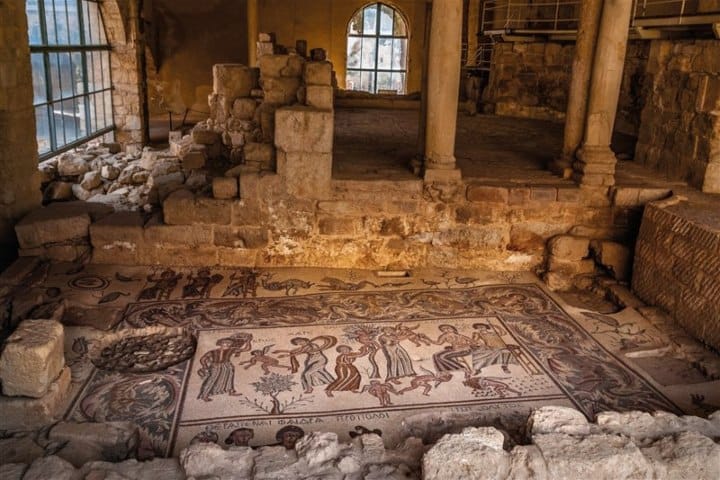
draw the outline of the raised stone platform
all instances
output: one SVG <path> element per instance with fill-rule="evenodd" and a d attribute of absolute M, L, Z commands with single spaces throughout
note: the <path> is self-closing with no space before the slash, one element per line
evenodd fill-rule
<path fill-rule="evenodd" d="M 645 211 L 636 248 L 633 279 L 632 283 L 634 291 L 646 302 L 662 307 L 672 314 L 675 320 L 700 340 L 716 349 L 720 349 L 720 197 L 695 195 L 691 198 L 674 197 L 665 201 L 650 203 Z"/>

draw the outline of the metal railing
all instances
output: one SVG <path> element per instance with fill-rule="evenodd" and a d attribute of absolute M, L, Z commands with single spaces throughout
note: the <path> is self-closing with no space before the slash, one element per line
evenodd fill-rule
<path fill-rule="evenodd" d="M 581 0 L 484 0 L 482 4 L 482 13 L 480 25 L 480 34 L 507 32 L 532 33 L 546 33 L 576 31 L 578 23 Z M 634 0 L 632 26 L 665 26 L 711 24 L 720 22 L 720 0 Z"/>

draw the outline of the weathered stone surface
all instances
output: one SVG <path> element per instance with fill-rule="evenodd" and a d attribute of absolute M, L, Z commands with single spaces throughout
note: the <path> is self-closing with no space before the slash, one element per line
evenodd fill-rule
<path fill-rule="evenodd" d="M 322 62 L 316 62 L 307 62 L 304 67 L 304 81 L 306 85 L 330 86 L 332 83 L 332 64 L 326 61 Z"/>
<path fill-rule="evenodd" d="M 253 68 L 238 64 L 215 64 L 213 67 L 213 92 L 226 98 L 231 102 L 238 97 L 249 97 L 251 91 L 255 86 L 257 82 L 257 73 Z"/>
<path fill-rule="evenodd" d="M 12 437 L 0 439 L 0 451 L 2 451 L 2 456 L 0 456 L 0 463 L 28 464 L 32 463 L 35 459 L 44 456 L 45 452 L 43 448 L 38 445 L 34 440 L 33 435 L 26 433 L 18 434 Z M 1 474 L 0 478 L 4 478 Z"/>
<path fill-rule="evenodd" d="M 239 478 L 251 478 L 253 472 L 254 458 L 260 453 L 248 447 L 239 447 L 226 451 L 216 444 L 198 443 L 189 447 L 180 453 L 180 462 L 187 476 L 202 478 L 215 478 L 221 480 L 233 480 Z"/>
<path fill-rule="evenodd" d="M 22 397 L 0 397 L 0 409 L 3 413 L 0 417 L 0 429 L 11 430 L 25 430 L 38 428 L 51 423 L 62 413 L 61 409 L 68 400 L 71 381 L 70 368 L 64 368 L 58 378 L 50 387 L 45 395 L 38 399 Z"/>
<path fill-rule="evenodd" d="M 678 478 L 691 478 L 699 480 L 711 480 L 720 478 L 720 446 L 711 439 L 695 432 L 684 432 L 673 436 L 665 437 L 642 449 L 642 452 L 650 462 L 657 478 L 673 479 Z"/>
<path fill-rule="evenodd" d="M 534 435 L 552 433 L 561 433 L 571 435 L 588 435 L 590 432 L 590 425 L 583 413 L 573 408 L 553 406 L 547 406 L 534 410 L 528 420 L 528 429 L 530 434 Z"/>
<path fill-rule="evenodd" d="M 56 454 L 62 458 L 68 461 L 78 468 L 90 461 L 102 461 L 117 462 L 134 457 L 138 443 L 138 431 L 137 426 L 130 422 L 86 423 L 60 422 L 50 429 L 48 436 L 50 440 L 59 442 L 66 445 Z"/>
<path fill-rule="evenodd" d="M 23 396 L 39 398 L 45 395 L 53 382 L 55 382 L 64 366 L 64 337 L 62 325 L 56 321 L 48 320 L 24 320 L 6 341 L 0 360 L 0 377 L 2 381 L 3 394 L 10 396 Z"/>
<path fill-rule="evenodd" d="M 559 259 L 574 261 L 581 260 L 589 255 L 589 247 L 590 241 L 588 238 L 578 237 L 567 235 L 560 235 L 551 239 L 548 245 L 549 252 L 554 256 Z"/>
<path fill-rule="evenodd" d="M 533 442 L 540 450 L 548 466 L 548 473 L 550 478 L 584 478 L 591 473 L 594 479 L 624 479 L 651 478 L 652 466 L 639 449 L 632 441 L 625 437 L 608 435 L 590 435 L 578 437 L 565 434 L 553 433 L 533 436 Z"/>
<path fill-rule="evenodd" d="M 301 85 L 300 79 L 296 77 L 269 77 L 262 80 L 264 93 L 264 101 L 270 104 L 277 105 L 290 105 L 296 102 L 298 91 Z"/>
<path fill-rule="evenodd" d="M 331 154 L 333 142 L 333 113 L 302 106 L 296 106 L 278 109 L 275 115 L 275 144 L 277 148 L 287 153 L 322 153 Z"/>
<path fill-rule="evenodd" d="M 278 175 L 284 180 L 288 194 L 301 198 L 326 199 L 331 196 L 332 155 L 323 153 L 308 153 L 296 152 L 288 153 L 278 150 L 277 159 L 277 167 Z"/>
<path fill-rule="evenodd" d="M 305 89 L 305 102 L 307 106 L 323 110 L 332 110 L 334 106 L 334 90 L 332 86 L 308 85 Z"/>
<path fill-rule="evenodd" d="M 23 478 L 25 480 L 45 480 L 49 479 L 58 480 L 78 480 L 81 478 L 79 472 L 68 462 L 57 456 L 52 455 L 47 457 L 40 458 L 36 460 L 30 465 Z"/>
<path fill-rule="evenodd" d="M 60 204 L 52 204 L 46 207 L 35 210 L 23 218 L 15 227 L 19 243 L 22 248 L 35 248 L 51 243 L 55 243 L 87 237 L 91 218 L 85 209 L 74 208 L 68 204 L 69 208 L 65 208 Z"/>
<path fill-rule="evenodd" d="M 166 459 L 157 458 L 150 461 L 142 462 L 135 460 L 128 460 L 119 463 L 99 462 L 91 462 L 84 465 L 81 471 L 85 476 L 85 480 L 173 480 L 184 480 L 187 478 L 177 459 L 174 458 Z"/>
<path fill-rule="evenodd" d="M 53 181 L 48 185 L 43 194 L 44 200 L 47 202 L 60 201 L 64 201 L 72 199 L 74 194 L 74 184 L 70 182 L 58 181 Z"/>
<path fill-rule="evenodd" d="M 632 267 L 632 255 L 628 247 L 617 242 L 601 241 L 592 241 L 590 247 L 596 261 L 611 273 L 615 279 L 622 281 L 629 280 Z"/>
<path fill-rule="evenodd" d="M 40 262 L 39 258 L 20 258 L 15 261 L 0 273 L 0 286 L 5 285 L 15 286 L 21 284 L 25 278 L 29 275 L 39 266 Z"/>
<path fill-rule="evenodd" d="M 215 177 L 212 181 L 212 185 L 213 197 L 217 199 L 230 199 L 238 196 L 238 181 L 236 177 Z"/>
<path fill-rule="evenodd" d="M 60 176 L 80 176 L 89 171 L 90 167 L 85 157 L 71 153 L 69 153 L 62 156 L 58 159 L 57 168 Z"/>
<path fill-rule="evenodd" d="M 102 180 L 100 172 L 96 171 L 89 171 L 84 175 L 82 180 L 80 184 L 84 189 L 89 190 L 94 190 L 102 184 Z"/>
<path fill-rule="evenodd" d="M 197 169 L 204 168 L 207 160 L 206 149 L 192 149 L 181 157 L 182 165 L 183 170 L 187 172 Z"/>
<path fill-rule="evenodd" d="M 429 450 L 422 459 L 423 480 L 458 479 L 487 479 L 506 478 L 510 468 L 510 455 L 503 448 L 504 437 L 501 432 L 493 428 L 467 428 L 460 434 L 447 434 Z"/>

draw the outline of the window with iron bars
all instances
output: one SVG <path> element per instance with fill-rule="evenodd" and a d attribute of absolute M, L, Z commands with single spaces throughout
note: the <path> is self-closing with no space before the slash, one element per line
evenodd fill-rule
<path fill-rule="evenodd" d="M 51 157 L 113 130 L 110 66 L 110 51 L 98 2 L 90 0 L 26 0 L 26 7 L 31 58 L 38 150 L 41 160 Z"/>

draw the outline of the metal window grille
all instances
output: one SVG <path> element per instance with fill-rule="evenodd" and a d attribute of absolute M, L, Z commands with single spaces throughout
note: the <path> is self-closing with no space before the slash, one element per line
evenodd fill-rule
<path fill-rule="evenodd" d="M 407 23 L 399 11 L 388 5 L 381 3 L 375 3 L 360 9 L 352 18 L 348 26 L 347 45 L 346 86 L 347 90 L 358 90 L 373 93 L 391 93 L 404 94 L 406 89 L 408 49 L 408 32 Z"/>
<path fill-rule="evenodd" d="M 96 2 L 88 0 L 27 0 L 26 7 L 30 45 L 38 150 L 41 161 L 113 130 L 110 66 L 110 51 L 99 6 Z"/>

